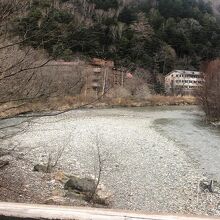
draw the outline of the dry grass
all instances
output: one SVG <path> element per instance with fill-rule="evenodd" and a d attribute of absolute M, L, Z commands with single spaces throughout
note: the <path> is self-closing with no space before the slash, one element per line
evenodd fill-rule
<path fill-rule="evenodd" d="M 197 105 L 196 98 L 192 96 L 169 96 L 155 95 L 148 99 L 149 100 L 151 105 L 156 106 L 173 105 Z"/>
<path fill-rule="evenodd" d="M 86 99 L 82 96 L 71 96 L 59 97 L 44 99 L 39 99 L 33 100 L 29 102 L 9 102 L 5 104 L 0 106 L 0 118 L 12 117 L 23 113 L 34 112 L 58 111 L 65 111 L 65 110 L 78 108 L 82 106 L 90 108 L 95 107 L 93 108 L 114 107 L 133 107 L 156 106 L 179 105 L 196 105 L 196 98 L 192 96 L 169 96 L 155 95 L 147 99 L 135 99 L 134 97 L 118 98 L 104 98 L 98 101 L 93 103 L 94 98 Z M 90 102 L 92 104 L 85 105 Z"/>
<path fill-rule="evenodd" d="M 103 102 L 106 106 L 115 107 L 141 107 L 148 106 L 149 104 L 149 103 L 146 99 L 138 100 L 132 97 L 125 97 L 123 98 L 118 98 L 104 99 Z"/>
<path fill-rule="evenodd" d="M 61 111 L 76 107 L 82 104 L 83 104 L 83 100 L 79 97 L 75 97 L 67 96 L 65 97 L 60 97 L 44 99 L 39 99 L 33 100 L 29 102 L 19 102 L 21 101 L 16 102 L 12 102 L 4 103 L 6 104 L 0 106 L 0 118 L 10 117 L 29 112 L 36 112 L 57 111 Z"/>

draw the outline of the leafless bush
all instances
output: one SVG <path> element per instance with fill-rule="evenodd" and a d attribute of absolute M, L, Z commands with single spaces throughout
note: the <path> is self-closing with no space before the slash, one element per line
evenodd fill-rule
<path fill-rule="evenodd" d="M 65 150 L 65 146 L 61 148 L 56 150 L 50 151 L 45 150 L 47 153 L 47 157 L 44 164 L 38 164 L 34 166 L 34 171 L 48 173 L 54 172 L 53 171 L 57 166 Z"/>
<path fill-rule="evenodd" d="M 11 26 L 11 20 L 18 18 L 26 13 L 28 5 L 31 3 L 26 0 L 22 1 L 16 0 L 2 0 L 0 3 L 0 98 L 1 104 L 12 100 L 13 99 L 17 100 L 21 98 L 20 95 L 22 92 L 29 99 L 28 95 L 33 88 L 31 82 L 35 77 L 36 70 L 40 68 L 49 62 L 51 58 L 48 58 L 45 52 L 43 53 L 39 50 L 35 50 L 30 47 L 24 47 L 23 44 L 27 39 L 26 34 L 21 37 L 14 37 L 11 33 L 9 29 Z M 25 32 L 29 32 L 28 28 Z M 39 89 L 38 88 L 36 92 L 37 94 Z"/>
<path fill-rule="evenodd" d="M 96 149 L 95 150 L 97 154 L 97 169 L 95 169 L 96 175 L 95 174 L 96 183 L 95 187 L 93 191 L 94 192 L 91 192 L 87 199 L 89 202 L 93 201 L 95 202 L 98 189 L 98 188 L 100 184 L 102 172 L 103 166 L 103 161 L 101 157 L 101 140 L 99 136 L 100 135 L 96 135 L 95 145 Z"/>
<path fill-rule="evenodd" d="M 26 0 L 22 1 L 16 0 L 2 0 L 0 3 L 0 104 L 12 101 L 30 101 L 33 99 L 58 95 L 60 95 L 60 93 L 72 91 L 76 83 L 79 89 L 78 83 L 83 82 L 79 78 L 79 74 L 75 74 L 76 78 L 70 80 L 59 77 L 56 72 L 55 75 L 49 73 L 55 69 L 50 67 L 51 71 L 45 69 L 41 69 L 48 64 L 53 58 L 48 56 L 48 55 L 44 50 L 38 48 L 43 48 L 43 45 L 39 45 L 39 47 L 34 49 L 30 47 L 24 46 L 24 44 L 27 39 L 26 35 L 18 37 L 14 37 L 8 29 L 11 25 L 11 19 L 19 18 L 21 16 L 26 13 L 27 9 L 31 2 Z M 27 28 L 26 33 L 32 31 Z M 64 75 L 58 74 L 62 76 Z"/>
<path fill-rule="evenodd" d="M 64 152 L 65 148 L 65 146 L 63 147 L 52 153 L 53 152 L 49 152 L 46 165 L 46 171 L 47 173 L 51 173 L 52 172 L 55 167 L 56 169 L 56 167 L 62 156 Z"/>
<path fill-rule="evenodd" d="M 134 94 L 135 98 L 140 99 L 146 99 L 151 97 L 151 93 L 148 85 L 144 84 L 145 85 L 141 85 L 139 88 L 138 86 Z"/>
<path fill-rule="evenodd" d="M 119 88 L 114 88 L 110 90 L 106 96 L 106 97 L 111 98 L 126 98 L 131 96 L 131 92 L 127 89 L 123 87 L 117 87 Z"/>
<path fill-rule="evenodd" d="M 43 66 L 48 62 L 48 58 L 40 51 L 34 50 L 30 48 L 24 48 L 21 50 L 18 45 L 14 45 L 14 46 L 2 49 L 0 56 L 0 92 L 1 104 L 9 101 L 18 100 L 24 98 L 28 99 L 32 97 L 38 97 L 42 91 L 42 86 L 44 82 L 41 79 L 41 74 L 36 74 L 36 70 Z M 0 45 L 6 45 L 10 42 L 6 41 Z M 33 81 L 35 81 L 35 85 L 33 88 Z"/>
<path fill-rule="evenodd" d="M 193 96 L 170 96 L 156 95 L 152 95 L 148 100 L 152 106 L 157 106 L 174 105 L 195 105 L 196 103 L 196 98 Z"/>
<path fill-rule="evenodd" d="M 206 114 L 208 120 L 210 120 L 215 121 L 220 119 L 220 60 L 216 60 L 208 63 L 205 63 L 203 67 L 204 77 L 204 82 L 202 87 L 198 92 L 198 99 L 200 104 L 202 108 Z"/>

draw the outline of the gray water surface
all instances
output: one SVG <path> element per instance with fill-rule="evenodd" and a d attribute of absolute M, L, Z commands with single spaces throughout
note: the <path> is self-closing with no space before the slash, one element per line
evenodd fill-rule
<path fill-rule="evenodd" d="M 162 115 L 158 118 L 154 120 L 154 125 L 155 129 L 163 135 L 179 144 L 188 154 L 192 158 L 200 163 L 202 169 L 208 174 L 214 178 L 220 179 L 220 129 L 212 125 L 208 124 L 204 122 L 204 118 L 202 114 L 199 110 L 192 108 L 187 108 L 184 110 L 172 110 L 164 112 L 164 115 Z"/>

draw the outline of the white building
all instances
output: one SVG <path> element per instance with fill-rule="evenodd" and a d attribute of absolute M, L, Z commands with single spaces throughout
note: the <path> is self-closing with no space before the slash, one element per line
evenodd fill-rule
<path fill-rule="evenodd" d="M 204 82 L 203 75 L 201 72 L 195 71 L 178 70 L 174 70 L 165 76 L 165 88 L 166 94 L 171 95 L 193 95 L 194 92 L 200 87 L 201 87 L 203 82 Z"/>

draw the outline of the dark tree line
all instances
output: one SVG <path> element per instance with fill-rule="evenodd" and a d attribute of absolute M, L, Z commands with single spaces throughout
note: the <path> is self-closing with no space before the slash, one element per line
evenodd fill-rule
<path fill-rule="evenodd" d="M 52 55 L 58 58 L 62 58 L 66 60 L 70 60 L 79 53 L 88 57 L 97 57 L 115 60 L 116 64 L 120 66 L 124 66 L 141 67 L 149 69 L 153 73 L 161 73 L 165 74 L 174 68 L 189 69 L 198 69 L 200 65 L 201 61 L 214 58 L 219 56 L 220 34 L 220 30 L 219 25 L 213 13 L 211 5 L 201 0 L 140 0 L 136 1 L 108 0 L 86 0 L 82 1 L 76 0 L 33 0 L 29 6 L 27 15 L 14 19 L 13 34 L 23 36 L 25 33 L 28 39 L 25 43 L 34 47 L 41 45 Z"/>

